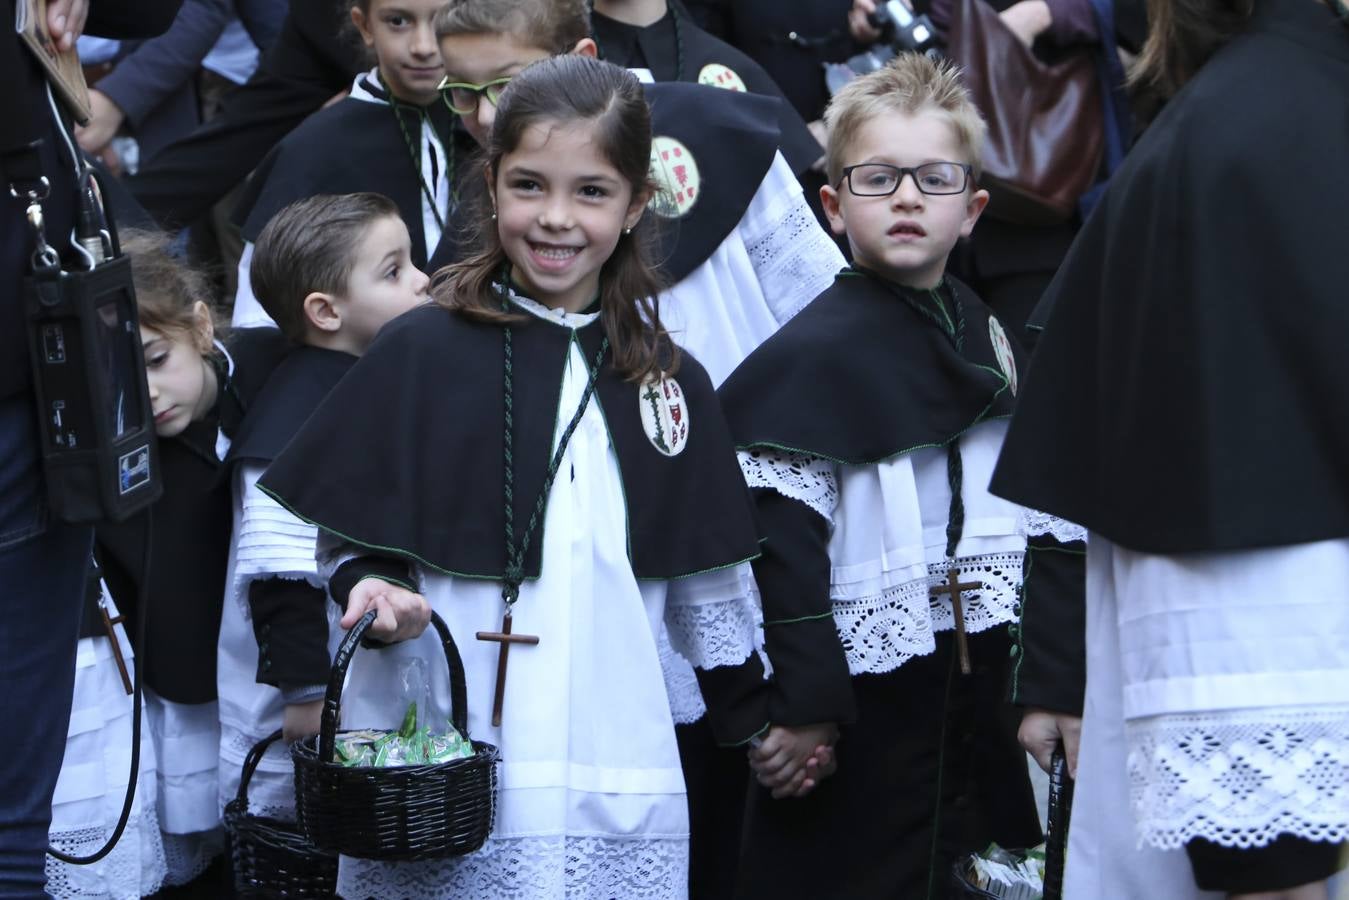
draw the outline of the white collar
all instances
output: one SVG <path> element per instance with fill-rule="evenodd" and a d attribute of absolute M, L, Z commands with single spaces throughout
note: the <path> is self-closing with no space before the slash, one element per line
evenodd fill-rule
<path fill-rule="evenodd" d="M 570 313 L 565 310 L 548 307 L 534 300 L 519 294 L 512 287 L 508 292 L 510 300 L 523 310 L 538 318 L 573 329 L 581 328 L 594 322 L 599 316 L 599 312 L 585 313 Z"/>

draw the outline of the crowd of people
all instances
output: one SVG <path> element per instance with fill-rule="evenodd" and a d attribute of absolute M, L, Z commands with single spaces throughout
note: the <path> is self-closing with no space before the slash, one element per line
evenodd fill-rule
<path fill-rule="evenodd" d="M 1031 128 L 981 109 L 970 83 L 980 62 L 907 48 L 874 0 L 155 0 L 50 0 L 44 11 L 55 48 L 80 49 L 90 87 L 89 119 L 74 127 L 17 39 L 5 43 L 3 268 L 0 374 L 0 714 L 13 733 L 0 773 L 0 897 L 217 897 L 241 891 L 225 821 L 247 768 L 247 810 L 282 823 L 298 818 L 292 744 L 319 734 L 336 650 L 356 623 L 373 619 L 341 692 L 344 729 L 445 729 L 456 712 L 471 738 L 499 749 L 491 833 L 473 852 L 397 861 L 341 855 L 331 892 L 346 898 L 943 898 L 963 895 L 964 860 L 989 848 L 1030 849 L 1046 839 L 1030 769 L 1063 754 L 1075 783 L 1063 897 L 1329 900 L 1349 842 L 1349 407 L 1331 361 L 1349 327 L 1339 164 L 1349 153 L 1349 9 L 1344 0 L 1148 0 L 1025 0 L 991 3 L 1014 44 L 1047 67 L 1078 59 L 1099 75 L 1095 174 L 1067 215 L 1009 213 L 1007 175 L 984 164 Z M 47 507 L 24 300 L 38 208 L 63 260 L 87 199 L 71 179 L 88 165 L 131 268 L 161 494 L 144 518 L 71 525 Z M 981 0 L 932 0 L 912 7 L 941 44 Z M 454 636 L 464 684 L 451 685 L 433 618 Z"/>

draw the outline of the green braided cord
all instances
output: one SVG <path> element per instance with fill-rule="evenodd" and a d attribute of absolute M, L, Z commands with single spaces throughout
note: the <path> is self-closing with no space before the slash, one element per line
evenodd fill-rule
<path fill-rule="evenodd" d="M 950 506 L 948 516 L 946 554 L 948 560 L 954 560 L 956 548 L 963 534 L 965 511 L 962 494 L 963 478 L 963 462 L 958 438 L 949 443 L 947 447 L 948 478 L 951 494 Z"/>
<path fill-rule="evenodd" d="M 402 115 L 399 110 L 400 105 L 390 92 L 390 107 L 398 124 L 411 158 L 422 191 L 430 205 L 435 219 L 443 234 L 445 227 L 445 221 L 437 205 L 436 200 L 425 178 L 421 165 L 420 142 L 412 139 Z M 418 114 L 422 121 L 422 128 L 433 128 L 428 116 L 419 109 Z M 447 162 L 448 168 L 446 174 L 449 183 L 453 185 L 453 159 Z M 428 260 L 436 248 L 427 247 Z"/>
<path fill-rule="evenodd" d="M 595 391 L 596 382 L 609 346 L 608 335 L 604 337 L 591 369 L 582 399 L 560 438 L 546 471 L 546 475 L 525 530 L 517 545 L 515 538 L 514 516 L 513 399 L 513 358 L 511 325 L 504 325 L 504 363 L 503 367 L 505 424 L 503 450 L 505 466 L 504 490 L 505 508 L 506 566 L 503 576 L 503 597 L 509 609 L 518 599 L 520 585 L 524 579 L 524 560 L 546 505 L 548 495 L 562 463 L 565 452 L 574 433 L 579 425 Z M 503 267 L 503 277 L 500 292 L 504 309 L 508 308 L 509 265 Z"/>

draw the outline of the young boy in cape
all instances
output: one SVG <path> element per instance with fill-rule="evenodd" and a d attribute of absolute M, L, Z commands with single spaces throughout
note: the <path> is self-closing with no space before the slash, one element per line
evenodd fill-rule
<path fill-rule="evenodd" d="M 740 365 L 720 390 L 745 474 L 754 493 L 766 542 L 753 570 L 762 599 L 765 647 L 773 668 L 772 728 L 750 758 L 761 786 L 751 794 L 740 878 L 741 896 L 945 897 L 954 860 L 995 840 L 1006 846 L 1033 846 L 1040 838 L 1023 754 L 1002 722 L 1013 627 L 1021 612 L 1028 534 L 1054 530 L 1046 520 L 1028 527 L 1029 512 L 985 490 L 1012 409 L 1021 355 L 998 321 L 969 289 L 945 274 L 946 259 L 958 240 L 970 234 L 988 199 L 976 184 L 984 125 L 952 67 L 906 54 L 889 67 L 851 83 L 829 106 L 828 179 L 821 198 L 835 232 L 846 233 L 856 265 Z M 821 745 L 832 745 L 837 770 L 806 797 L 785 799 Z M 1062 561 L 1080 566 L 1080 555 L 1056 554 L 1046 573 Z"/>
<path fill-rule="evenodd" d="M 310 413 L 353 365 L 386 322 L 427 300 L 428 277 L 411 264 L 411 239 L 393 201 L 379 194 L 316 195 L 283 208 L 262 231 L 252 258 L 251 277 L 254 293 L 291 343 L 291 349 L 271 374 L 239 427 L 228 458 L 235 497 L 234 528 L 220 636 L 217 672 L 220 704 L 220 808 L 235 796 L 244 759 L 255 743 L 280 727 L 287 741 L 316 732 L 331 662 L 329 635 L 337 621 L 337 607 L 329 603 L 315 567 L 317 529 L 298 520 L 254 486 L 262 472 L 306 421 Z M 266 814 L 285 819 L 294 816 L 293 766 L 284 743 L 277 743 L 263 757 L 249 789 L 250 802 Z M 416 598 L 395 596 L 410 605 L 386 610 L 379 628 L 388 632 L 390 617 L 418 605 Z"/>

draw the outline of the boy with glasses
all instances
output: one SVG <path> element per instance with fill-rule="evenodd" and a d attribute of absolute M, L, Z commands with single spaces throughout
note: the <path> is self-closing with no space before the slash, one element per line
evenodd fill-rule
<path fill-rule="evenodd" d="M 965 286 L 944 273 L 956 241 L 970 234 L 989 197 L 976 185 L 985 126 L 952 66 L 909 53 L 839 92 L 826 114 L 830 135 L 822 200 L 834 231 L 847 236 L 855 262 L 829 288 L 745 360 L 719 391 L 767 539 L 753 571 L 762 597 L 765 648 L 773 668 L 772 724 L 751 758 L 760 786 L 750 796 L 739 888 L 740 896 L 946 897 L 955 860 L 990 843 L 1027 847 L 1041 840 L 1023 754 L 1005 721 L 1007 678 L 1018 657 L 1022 606 L 1052 591 L 1080 592 L 1082 558 L 1071 528 L 994 497 L 986 489 L 1012 409 L 1023 357 L 991 311 Z M 790 799 L 794 784 L 817 779 L 814 792 Z"/>

